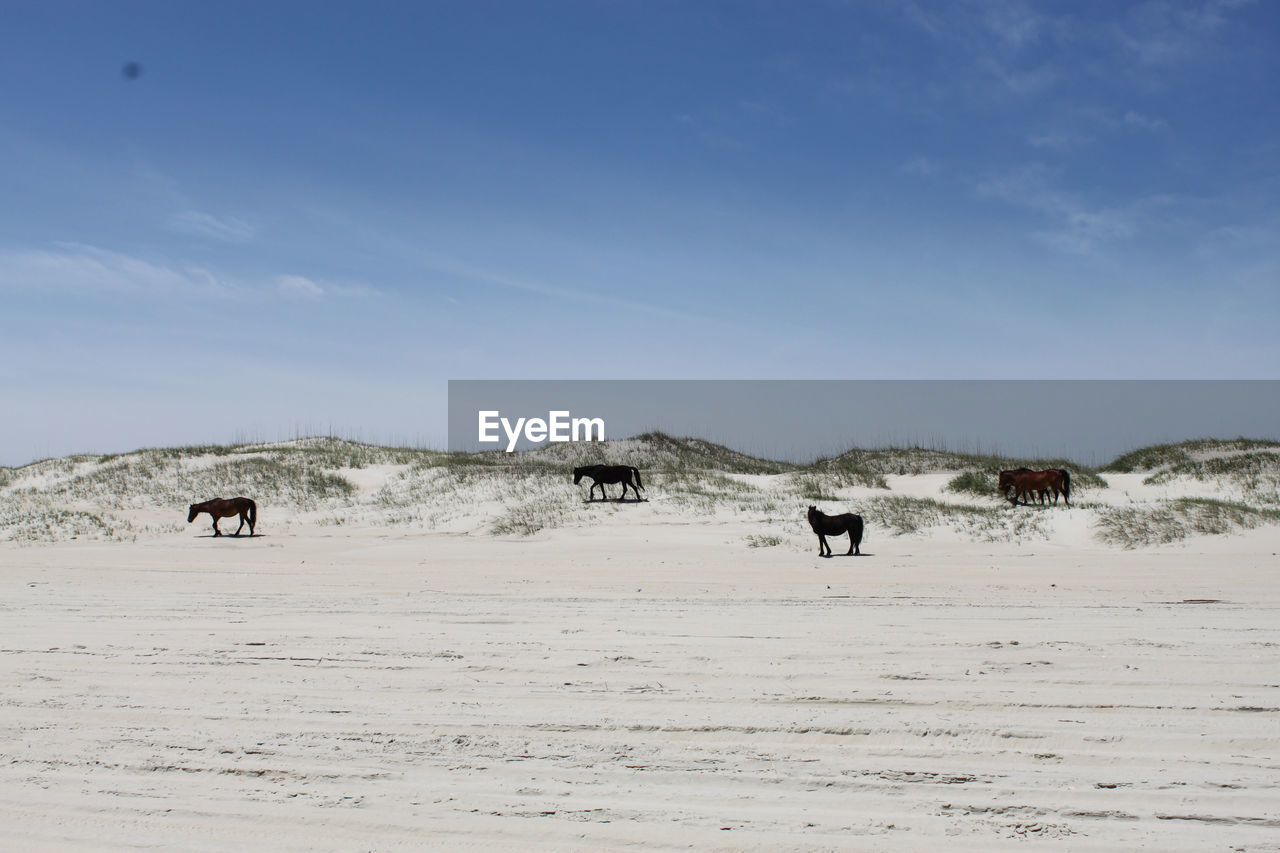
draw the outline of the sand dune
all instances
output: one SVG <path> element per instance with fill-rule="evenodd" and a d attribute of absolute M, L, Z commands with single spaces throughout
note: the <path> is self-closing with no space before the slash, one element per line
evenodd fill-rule
<path fill-rule="evenodd" d="M 6 849 L 372 850 L 465 849 L 985 850 L 1030 841 L 1059 850 L 1280 848 L 1280 585 L 1280 530 L 1266 514 L 1270 492 L 1183 475 L 1147 484 L 1153 473 L 1103 473 L 1110 486 L 1083 491 L 1077 508 L 990 508 L 1032 523 L 918 512 L 920 526 L 900 536 L 869 522 L 864 557 L 821 559 L 802 519 L 805 471 L 735 472 L 703 477 L 691 496 L 655 471 L 649 504 L 571 504 L 530 535 L 491 533 L 513 511 L 533 512 L 554 494 L 538 475 L 503 496 L 484 472 L 455 477 L 386 458 L 348 472 L 351 489 L 262 509 L 261 537 L 212 539 L 148 498 L 98 501 L 87 484 L 56 492 L 58 483 L 112 464 L 91 459 L 41 470 L 40 490 L 13 499 L 29 515 L 51 488 L 74 511 L 119 519 L 128 536 L 0 542 L 1 822 Z M 1258 523 L 1126 549 L 1099 538 L 1098 520 L 1112 507 L 1159 509 L 1165 501 L 1246 496 Z M 885 489 L 850 483 L 830 487 L 848 509 L 892 497 L 972 507 L 981 498 L 942 492 L 954 472 L 888 474 Z M 195 470 L 223 457 L 196 455 L 181 461 Z"/>

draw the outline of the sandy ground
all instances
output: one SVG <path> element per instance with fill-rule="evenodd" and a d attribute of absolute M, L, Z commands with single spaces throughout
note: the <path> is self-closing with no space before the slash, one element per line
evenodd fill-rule
<path fill-rule="evenodd" d="M 0 546 L 0 847 L 7 850 L 369 850 L 470 849 L 981 850 L 1027 844 L 1060 850 L 1280 850 L 1280 529 L 1273 527 L 1126 553 L 1081 539 L 1016 545 L 889 537 L 870 531 L 863 558 L 817 558 L 816 542 L 747 549 L 741 523 L 679 524 L 644 512 L 603 515 L 600 527 L 551 531 L 529 539 L 269 524 L 254 539 L 205 538 L 203 528 L 134 543 L 66 543 L 42 547 Z"/>

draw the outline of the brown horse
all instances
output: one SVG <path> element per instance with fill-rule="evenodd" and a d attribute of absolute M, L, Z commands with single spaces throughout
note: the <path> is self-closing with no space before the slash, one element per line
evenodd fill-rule
<path fill-rule="evenodd" d="M 820 544 L 820 556 L 831 557 L 831 549 L 826 539 L 826 535 L 841 535 L 848 532 L 850 538 L 850 549 L 846 555 L 860 555 L 860 544 L 863 533 L 863 518 L 859 515 L 848 513 L 831 516 L 826 515 L 813 506 L 808 506 L 808 519 L 812 529 L 818 536 Z"/>
<path fill-rule="evenodd" d="M 256 522 L 256 502 L 243 496 L 229 499 L 218 498 L 200 503 L 190 505 L 189 510 L 188 523 L 193 522 L 200 513 L 205 512 L 209 513 L 213 519 L 214 537 L 223 535 L 218 527 L 218 519 L 240 515 L 240 525 L 234 535 L 238 536 L 246 521 L 250 528 L 250 535 L 253 536 Z"/>
<path fill-rule="evenodd" d="M 1053 491 L 1053 500 L 1055 504 L 1060 493 L 1063 497 L 1065 502 L 1069 507 L 1070 483 L 1070 473 L 1064 469 L 1049 469 L 1041 471 L 1022 471 L 1012 472 L 1011 484 L 1015 494 L 1009 499 L 1013 505 L 1017 505 L 1018 498 L 1029 492 L 1041 492 L 1043 501 L 1043 493 L 1049 490 Z"/>
<path fill-rule="evenodd" d="M 1001 471 L 999 475 L 998 487 L 1004 495 L 1006 499 L 1010 499 L 1010 491 L 1013 487 L 1013 477 L 1019 473 L 1030 473 L 1032 469 L 1025 467 L 1016 469 Z M 1040 503 L 1044 504 L 1046 500 L 1048 489 L 1038 492 Z M 1056 503 L 1056 493 L 1054 499 Z"/>

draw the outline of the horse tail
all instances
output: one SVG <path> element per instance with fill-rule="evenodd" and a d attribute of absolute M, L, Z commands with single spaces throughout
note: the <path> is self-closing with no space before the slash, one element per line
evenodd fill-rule
<path fill-rule="evenodd" d="M 860 546 L 863 537 L 864 526 L 862 516 L 855 514 L 853 523 L 851 526 L 850 534 L 855 546 Z"/>
<path fill-rule="evenodd" d="M 252 531 L 256 524 L 256 502 L 249 498 L 249 523 Z"/>
<path fill-rule="evenodd" d="M 635 478 L 636 484 L 639 488 L 644 488 L 641 480 L 640 470 L 632 466 L 628 466 L 633 474 Z"/>
<path fill-rule="evenodd" d="M 1061 472 L 1063 476 L 1063 490 L 1064 498 L 1069 501 L 1070 495 L 1070 474 L 1066 469 L 1062 469 Z"/>

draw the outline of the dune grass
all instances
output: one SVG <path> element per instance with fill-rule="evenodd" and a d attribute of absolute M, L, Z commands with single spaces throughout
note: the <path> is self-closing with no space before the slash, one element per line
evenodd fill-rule
<path fill-rule="evenodd" d="M 1210 439 L 1199 439 L 1170 444 L 1151 445 L 1119 456 L 1100 470 L 1121 473 L 1134 473 L 1191 463 L 1208 454 L 1280 450 L 1280 442 L 1262 439 L 1241 438 L 1228 440 Z"/>
<path fill-rule="evenodd" d="M 936 527 L 947 527 L 970 538 L 985 541 L 1016 541 L 1047 537 L 1043 514 L 1013 512 L 1007 507 L 947 503 L 928 498 L 895 495 L 871 498 L 855 510 L 861 514 L 869 528 L 883 529 L 896 537 L 919 534 Z"/>
<path fill-rule="evenodd" d="M 53 542 L 79 539 L 102 540 L 132 537 L 132 527 L 125 521 L 85 511 L 10 503 L 0 509 L 0 540 L 27 543 Z"/>
<path fill-rule="evenodd" d="M 967 471 L 951 479 L 944 487 L 944 491 L 953 493 L 968 494 L 986 497 L 1003 497 L 998 494 L 998 477 L 986 471 Z"/>
<path fill-rule="evenodd" d="M 677 517 L 728 515 L 751 518 L 764 531 L 747 545 L 771 548 L 770 537 L 785 541 L 808 534 L 802 518 L 805 504 L 833 504 L 865 515 L 869 531 L 909 537 L 939 526 L 973 538 L 1015 541 L 1046 535 L 1047 514 L 1008 512 L 996 490 L 995 472 L 1024 465 L 1034 469 L 1064 467 L 1071 471 L 1073 493 L 1107 485 L 1097 471 L 1061 460 L 1007 458 L 915 448 L 856 450 L 804 466 L 764 460 L 699 439 L 678 438 L 655 432 L 629 439 L 576 445 L 560 444 L 520 453 L 461 453 L 370 445 L 334 438 L 314 438 L 255 445 L 200 445 L 42 460 L 17 468 L 0 468 L 0 538 L 47 542 L 68 538 L 119 538 L 153 535 L 173 528 L 149 528 L 132 511 L 164 507 L 180 513 L 192 501 L 246 494 L 268 511 L 281 508 L 308 515 L 315 523 L 336 525 L 360 523 L 524 535 L 557 527 L 593 524 L 623 508 L 612 502 L 587 501 L 589 481 L 573 486 L 570 471 L 577 464 L 627 464 L 641 469 L 649 514 Z M 1186 476 L 1232 490 L 1219 505 L 1174 504 L 1120 509 L 1085 504 L 1085 511 L 1099 516 L 1099 539 L 1118 544 L 1166 541 L 1180 530 L 1215 532 L 1266 522 L 1280 500 L 1280 443 L 1241 439 L 1228 442 L 1194 442 L 1150 448 L 1121 457 L 1109 469 L 1150 469 L 1149 484 Z M 888 476 L 954 472 L 943 493 L 962 496 L 941 501 L 889 493 Z M 363 493 L 344 473 L 375 467 L 384 469 L 374 476 L 350 474 L 368 487 Z M 885 491 L 871 497 L 855 488 Z"/>
<path fill-rule="evenodd" d="M 1154 472 L 1144 479 L 1144 483 L 1153 485 L 1167 483 L 1182 477 L 1233 488 L 1258 499 L 1273 503 L 1280 500 L 1277 496 L 1280 491 L 1280 453 L 1256 451 L 1238 453 L 1226 456 L 1212 456 L 1205 458 L 1190 458 L 1170 465 Z"/>
<path fill-rule="evenodd" d="M 325 500 L 350 496 L 355 490 L 352 484 L 340 476 L 315 467 L 307 467 L 256 457 L 219 461 L 205 465 L 187 465 L 181 457 L 142 453 L 122 457 L 84 473 L 77 474 L 44 490 L 48 497 L 63 502 L 90 502 L 97 506 L 114 509 L 148 506 L 180 506 L 217 496 L 251 495 L 258 501 L 278 504 L 297 509 L 310 509 Z"/>
<path fill-rule="evenodd" d="M 1180 498 L 1146 506 L 1107 507 L 1100 509 L 1096 524 L 1096 535 L 1101 541 L 1128 549 L 1179 541 L 1193 534 L 1222 535 L 1267 524 L 1280 523 L 1280 510 L 1255 507 L 1235 502 L 1202 498 Z"/>

